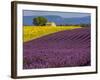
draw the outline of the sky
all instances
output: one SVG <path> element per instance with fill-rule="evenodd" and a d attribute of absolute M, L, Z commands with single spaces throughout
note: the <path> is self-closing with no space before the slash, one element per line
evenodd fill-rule
<path fill-rule="evenodd" d="M 27 10 L 23 10 L 23 16 L 40 16 L 53 15 L 59 16 L 63 18 L 69 18 L 82 17 L 90 16 L 90 13 L 84 13 L 70 12 L 64 12 L 50 11 L 41 11 Z"/>

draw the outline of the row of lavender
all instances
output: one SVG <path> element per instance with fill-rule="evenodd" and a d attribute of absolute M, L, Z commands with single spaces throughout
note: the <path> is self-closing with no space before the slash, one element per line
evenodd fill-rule
<path fill-rule="evenodd" d="M 24 50 L 23 56 L 24 54 L 23 60 L 24 58 L 23 63 L 23 68 L 26 69 L 43 68 L 50 68 L 67 67 L 84 66 L 89 66 L 91 62 L 90 57 L 91 56 L 90 53 L 90 46 L 91 48 L 90 43 L 91 40 L 90 35 L 90 28 L 83 28 L 79 29 L 75 29 L 70 31 L 71 30 L 67 31 L 62 31 L 52 34 L 36 39 L 28 42 L 26 42 L 23 44 Z"/>

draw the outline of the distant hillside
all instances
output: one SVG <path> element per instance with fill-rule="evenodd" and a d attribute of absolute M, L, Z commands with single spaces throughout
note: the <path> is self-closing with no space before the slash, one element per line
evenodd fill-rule
<path fill-rule="evenodd" d="M 58 25 L 63 24 L 63 25 L 68 24 L 90 24 L 91 20 L 90 16 L 83 17 L 79 18 L 78 17 L 76 18 L 63 18 L 59 16 L 51 15 L 46 15 L 48 16 L 43 16 L 48 19 L 49 22 L 54 22 Z M 35 25 L 32 23 L 33 19 L 34 18 L 38 16 L 23 16 L 23 25 Z"/>

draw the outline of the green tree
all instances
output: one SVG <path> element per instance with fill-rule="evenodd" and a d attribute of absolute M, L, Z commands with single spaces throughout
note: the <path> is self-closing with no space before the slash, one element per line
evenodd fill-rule
<path fill-rule="evenodd" d="M 33 19 L 33 24 L 37 26 L 45 26 L 46 22 L 47 24 L 47 19 L 46 18 L 42 16 L 39 16 Z"/>

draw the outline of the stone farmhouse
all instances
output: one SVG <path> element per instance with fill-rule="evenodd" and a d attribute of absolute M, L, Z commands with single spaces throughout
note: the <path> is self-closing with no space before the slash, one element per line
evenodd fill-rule
<path fill-rule="evenodd" d="M 56 26 L 56 23 L 52 22 L 48 22 L 47 21 L 46 26 Z"/>

